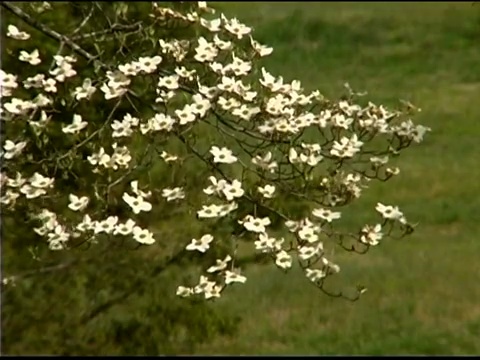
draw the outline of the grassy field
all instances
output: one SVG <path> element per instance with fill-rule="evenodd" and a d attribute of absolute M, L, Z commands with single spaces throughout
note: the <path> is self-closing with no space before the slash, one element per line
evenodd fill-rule
<path fill-rule="evenodd" d="M 369 92 L 369 100 L 394 106 L 400 98 L 411 101 L 423 110 L 415 121 L 431 127 L 432 131 L 422 145 L 407 151 L 400 161 L 401 175 L 387 184 L 373 184 L 356 209 L 369 209 L 378 200 L 399 205 L 411 221 L 420 223 L 414 235 L 402 241 L 388 241 L 365 256 L 349 259 L 336 286 L 363 284 L 370 289 L 361 300 L 354 303 L 325 297 L 296 272 L 285 275 L 273 267 L 250 268 L 248 283 L 231 290 L 218 305 L 241 316 L 240 332 L 236 336 L 219 338 L 197 352 L 207 354 L 480 354 L 480 264 L 478 260 L 480 252 L 480 166 L 480 6 L 469 3 L 241 3 L 217 4 L 229 15 L 233 15 L 255 28 L 255 37 L 276 49 L 266 63 L 270 70 L 289 79 L 298 78 L 308 89 L 318 88 L 327 96 L 339 96 L 346 81 L 356 90 Z"/>
<path fill-rule="evenodd" d="M 157 276 L 153 270 L 168 247 L 190 238 L 195 231 L 182 207 L 172 209 L 168 203 L 153 215 L 162 235 L 158 246 L 139 251 L 104 245 L 108 251 L 90 259 L 91 253 L 85 252 L 79 265 L 62 272 L 29 278 L 8 290 L 2 289 L 2 353 L 14 354 L 155 355 L 169 353 L 224 354 L 367 355 L 418 354 L 480 354 L 480 238 L 480 103 L 480 4 L 464 3 L 301 3 L 215 3 L 215 7 L 255 28 L 254 38 L 274 47 L 274 53 L 264 61 L 269 71 L 288 80 L 299 79 L 307 90 L 318 89 L 330 99 L 344 94 L 343 84 L 348 82 L 355 91 L 368 91 L 368 100 L 394 107 L 400 99 L 409 100 L 423 110 L 413 121 L 433 128 L 424 142 L 405 151 L 395 164 L 401 168 L 401 175 L 386 183 L 373 183 L 361 199 L 341 215 L 347 225 L 361 225 L 375 216 L 373 209 L 376 202 L 399 205 L 411 223 L 418 223 L 415 234 L 402 240 L 386 240 L 363 257 L 336 253 L 333 258 L 343 269 L 330 283 L 333 289 L 348 289 L 360 283 L 369 289 L 358 302 L 329 298 L 311 285 L 296 268 L 286 275 L 270 264 L 245 267 L 248 283 L 232 287 L 215 303 L 192 304 L 174 297 L 173 290 L 180 281 L 182 263 Z M 36 267 L 35 262 L 25 248 L 24 239 L 19 236 L 2 243 L 2 270 L 9 274 Z M 129 295 L 88 323 L 80 321 L 95 308 L 124 292 Z M 197 176 L 205 169 L 185 168 L 174 175 L 179 178 Z M 153 167 L 148 174 L 160 183 L 172 174 Z M 69 253 L 51 253 L 47 259 L 62 261 Z M 240 318 L 238 332 L 234 330 L 235 316 Z M 197 342 L 214 338 L 197 347 Z"/>

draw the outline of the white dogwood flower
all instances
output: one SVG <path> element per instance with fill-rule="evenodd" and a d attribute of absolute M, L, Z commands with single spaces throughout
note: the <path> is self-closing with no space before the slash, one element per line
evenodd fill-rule
<path fill-rule="evenodd" d="M 186 250 L 190 250 L 191 251 L 196 250 L 203 253 L 207 251 L 209 249 L 210 245 L 209 245 L 214 239 L 212 235 L 210 234 L 205 234 L 199 239 L 192 239 L 191 243 L 190 243 L 186 246 Z"/>
<path fill-rule="evenodd" d="M 89 202 L 89 198 L 87 196 L 79 197 L 73 194 L 70 194 L 69 197 L 70 202 L 68 206 L 72 211 L 80 211 L 84 210 L 87 206 Z"/>

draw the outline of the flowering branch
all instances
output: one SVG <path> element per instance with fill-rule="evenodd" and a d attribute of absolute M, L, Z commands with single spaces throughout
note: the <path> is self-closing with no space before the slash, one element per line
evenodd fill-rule
<path fill-rule="evenodd" d="M 187 254 L 198 253 L 202 256 L 188 258 L 192 266 L 199 264 L 205 271 L 198 283 L 177 287 L 177 295 L 184 297 L 203 296 L 207 299 L 217 298 L 230 285 L 247 281 L 238 266 L 245 264 L 236 252 L 239 242 L 244 242 L 254 250 L 261 258 L 269 258 L 283 271 L 290 269 L 295 258 L 310 282 L 329 296 L 346 297 L 344 293 L 325 290 L 326 279 L 339 272 L 341 268 L 326 255 L 337 249 L 363 254 L 389 237 L 394 238 L 410 234 L 414 230 L 398 207 L 378 202 L 375 208 L 382 220 L 367 224 L 355 231 L 338 229 L 338 221 L 351 203 L 359 199 L 372 180 L 387 181 L 400 172 L 387 164 L 412 144 L 421 142 L 428 128 L 412 123 L 407 113 L 372 104 L 356 104 L 358 95 L 347 85 L 348 97 L 339 101 L 326 100 L 318 91 L 306 92 L 299 81 L 287 81 L 258 66 L 258 60 L 271 54 L 273 49 L 254 40 L 251 28 L 225 15 L 209 20 L 212 10 L 203 2 L 183 4 L 180 11 L 153 3 L 150 16 L 127 25 L 113 24 L 101 3 L 95 3 L 70 36 L 58 33 L 11 3 L 3 2 L 3 7 L 61 45 L 56 55 L 21 50 L 17 60 L 37 67 L 46 55 L 54 58 L 48 70 L 26 78 L 1 70 L 2 121 L 9 122 L 3 149 L 1 202 L 15 219 L 16 211 L 26 211 L 34 232 L 45 238 L 51 250 L 73 249 L 83 244 L 93 247 L 97 243 L 119 238 L 132 240 L 139 245 L 155 245 L 158 237 L 155 224 L 162 216 L 183 222 L 190 216 L 199 232 L 189 243 L 180 242 L 180 248 L 148 274 L 150 279 Z M 86 323 L 125 299 L 148 282 L 140 278 L 128 291 L 97 307 L 81 321 Z M 103 60 L 86 50 L 96 46 L 98 53 L 107 53 L 95 40 L 96 36 L 107 36 L 114 55 Z M 31 35 L 9 24 L 7 41 L 27 41 Z M 95 27 L 94 8 L 99 9 L 108 24 L 102 30 Z M 76 64 L 75 53 L 87 60 L 87 64 Z M 138 33 L 138 40 L 129 43 L 126 36 Z M 92 22 L 89 33 L 79 34 Z M 365 290 L 360 287 L 352 301 Z"/>
<path fill-rule="evenodd" d="M 1 6 L 15 15 L 24 21 L 24 22 L 38 30 L 51 38 L 67 45 L 75 52 L 88 60 L 92 62 L 98 59 L 97 58 L 83 49 L 71 39 L 59 33 L 36 20 L 31 16 L 18 7 L 14 5 L 9 2 L 1 2 L 0 5 Z M 103 64 L 99 64 L 103 67 L 106 66 Z"/>

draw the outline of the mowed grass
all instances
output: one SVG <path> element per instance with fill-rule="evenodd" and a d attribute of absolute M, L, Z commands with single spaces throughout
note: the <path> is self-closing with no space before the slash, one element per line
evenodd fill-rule
<path fill-rule="evenodd" d="M 399 98 L 409 100 L 423 110 L 414 120 L 432 128 L 423 144 L 408 149 L 399 160 L 401 175 L 387 183 L 374 183 L 347 215 L 351 221 L 374 219 L 373 208 L 376 201 L 399 205 L 410 220 L 419 224 L 413 236 L 400 240 L 387 240 L 366 255 L 353 257 L 336 254 L 342 269 L 337 280 L 332 280 L 331 287 L 349 288 L 361 283 L 369 289 L 357 303 L 327 297 L 315 288 L 296 270 L 285 274 L 271 266 L 246 268 L 248 283 L 231 288 L 217 304 L 242 318 L 239 333 L 234 337 L 221 337 L 197 350 L 204 354 L 456 354 L 480 354 L 480 32 L 480 6 L 470 3 L 258 3 L 215 4 L 228 14 L 236 17 L 255 28 L 255 38 L 274 47 L 274 54 L 264 62 L 269 70 L 290 80 L 297 77 L 308 89 L 316 88 L 329 97 L 341 95 L 345 81 L 358 91 L 368 91 L 369 101 L 395 106 Z"/>

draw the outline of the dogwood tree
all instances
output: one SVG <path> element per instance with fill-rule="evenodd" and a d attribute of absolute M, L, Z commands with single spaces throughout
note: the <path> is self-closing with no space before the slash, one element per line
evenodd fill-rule
<path fill-rule="evenodd" d="M 379 245 L 387 237 L 408 235 L 414 228 L 399 208 L 380 199 L 372 212 L 378 218 L 352 232 L 337 225 L 343 214 L 376 181 L 387 181 L 400 172 L 390 161 L 413 143 L 420 143 L 428 128 L 412 123 L 413 106 L 395 110 L 368 101 L 347 86 L 348 96 L 338 100 L 326 99 L 319 90 L 307 91 L 299 80 L 287 79 L 264 68 L 262 58 L 276 55 L 273 48 L 256 40 L 253 29 L 236 18 L 228 18 L 203 2 L 144 3 L 152 9 L 147 17 L 139 18 L 127 3 L 82 3 L 73 29 L 54 27 L 48 19 L 62 3 L 34 3 L 31 9 L 3 1 L 6 18 L 6 57 L 2 60 L 1 81 L 2 158 L 1 197 L 3 216 L 13 219 L 2 240 L 8 241 L 17 226 L 27 226 L 53 251 L 71 251 L 87 245 L 94 254 L 99 244 L 121 243 L 164 249 L 164 263 L 155 265 L 158 272 L 181 257 L 196 265 L 197 277 L 170 289 L 182 297 L 218 298 L 230 284 L 247 282 L 249 273 L 241 267 L 241 252 L 258 254 L 285 272 L 297 263 L 309 282 L 328 294 L 342 296 L 325 288 L 326 280 L 341 270 L 326 250 L 333 247 L 364 254 L 370 247 Z M 167 217 L 172 227 L 193 228 L 195 235 L 185 238 L 167 236 L 157 227 L 166 211 L 179 217 Z M 32 47 L 29 42 L 36 37 L 45 37 L 46 47 Z M 4 284 L 22 280 L 20 275 L 4 274 Z M 161 215 L 155 213 L 156 208 L 164 209 Z M 354 299 L 365 289 L 359 287 Z"/>

